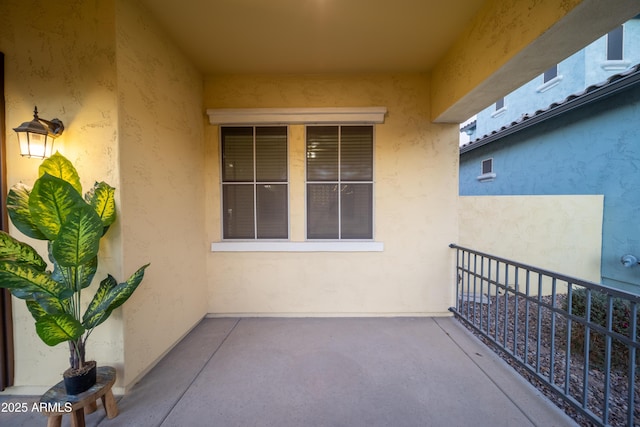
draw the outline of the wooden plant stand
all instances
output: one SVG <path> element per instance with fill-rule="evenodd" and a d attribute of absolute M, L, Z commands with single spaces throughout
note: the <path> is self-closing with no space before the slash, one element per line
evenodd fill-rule
<path fill-rule="evenodd" d="M 51 412 L 43 411 L 43 415 L 48 416 L 47 427 L 60 427 L 63 414 L 71 414 L 71 425 L 74 427 L 85 427 L 85 414 L 90 414 L 97 410 L 97 399 L 100 397 L 108 419 L 112 419 L 118 415 L 118 408 L 111 389 L 116 380 L 116 370 L 112 367 L 97 367 L 96 380 L 96 384 L 86 391 L 76 395 L 67 395 L 63 380 L 47 391 L 40 399 L 40 404 L 45 404 L 49 408 L 59 408 L 59 410 Z M 71 412 L 68 412 L 68 407 L 67 403 L 71 403 Z"/>

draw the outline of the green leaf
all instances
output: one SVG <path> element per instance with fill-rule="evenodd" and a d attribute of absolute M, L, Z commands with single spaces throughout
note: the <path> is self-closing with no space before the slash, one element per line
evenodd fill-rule
<path fill-rule="evenodd" d="M 87 329 L 91 329 L 97 326 L 106 320 L 110 315 L 112 311 L 124 303 L 131 296 L 143 279 L 145 270 L 150 264 L 146 264 L 135 272 L 126 282 L 115 285 L 116 282 L 114 278 L 110 276 L 102 282 L 98 291 L 89 306 L 83 317 L 83 323 Z"/>
<path fill-rule="evenodd" d="M 26 301 L 28 303 L 33 302 L 37 304 L 44 313 L 49 314 L 57 314 L 66 312 L 62 301 L 54 297 L 41 293 L 35 293 L 34 296 L 34 300 L 30 300 Z"/>
<path fill-rule="evenodd" d="M 46 174 L 59 178 L 67 182 L 80 194 L 82 194 L 82 189 L 79 176 L 75 168 L 72 163 L 58 152 L 57 152 L 50 157 L 42 162 L 39 168 L 39 176 L 42 176 Z"/>
<path fill-rule="evenodd" d="M 103 235 L 116 218 L 115 189 L 104 182 L 96 182 L 93 187 L 85 196 L 85 201 L 91 205 L 95 209 L 103 224 L 104 230 Z"/>
<path fill-rule="evenodd" d="M 22 263 L 27 264 L 39 271 L 44 271 L 48 265 L 46 263 L 35 249 L 28 245 L 15 239 L 5 232 L 0 231 L 0 261 L 11 261 L 17 263 Z"/>
<path fill-rule="evenodd" d="M 87 263 L 97 256 L 99 249 L 99 244 L 103 229 L 101 220 L 91 206 L 85 204 L 76 207 L 66 218 L 60 229 L 57 237 L 52 245 L 52 253 L 59 265 L 64 267 L 79 266 Z"/>
<path fill-rule="evenodd" d="M 33 317 L 36 321 L 43 317 L 47 315 L 47 312 L 36 302 L 32 300 L 26 300 L 26 305 L 29 311 L 32 315 Z"/>
<path fill-rule="evenodd" d="M 9 192 L 7 198 L 7 209 L 12 222 L 20 232 L 29 237 L 40 240 L 45 240 L 46 236 L 40 230 L 35 223 L 34 219 L 29 208 L 29 200 L 31 189 L 23 184 L 20 183 L 13 186 Z"/>
<path fill-rule="evenodd" d="M 109 305 L 108 296 L 111 290 L 115 288 L 118 284 L 114 277 L 109 274 L 100 284 L 83 317 L 82 323 L 86 329 L 92 329 L 108 318 L 110 314 L 106 312 Z"/>
<path fill-rule="evenodd" d="M 36 322 L 36 330 L 41 339 L 49 346 L 54 346 L 62 342 L 78 339 L 86 331 L 80 322 L 70 315 L 65 313 L 60 314 L 46 315 L 39 318 Z"/>
<path fill-rule="evenodd" d="M 79 207 L 86 204 L 78 192 L 67 182 L 46 173 L 35 182 L 29 201 L 29 207 L 35 223 L 47 238 L 49 240 L 56 240 L 61 226 L 65 223 L 68 216 Z"/>
<path fill-rule="evenodd" d="M 52 279 L 49 274 L 34 269 L 27 265 L 17 264 L 11 262 L 3 261 L 0 264 L 0 288 L 9 288 L 16 297 L 23 299 L 33 299 L 33 294 L 38 293 L 42 293 L 61 300 L 68 298 L 72 295 L 73 291 L 60 284 Z"/>

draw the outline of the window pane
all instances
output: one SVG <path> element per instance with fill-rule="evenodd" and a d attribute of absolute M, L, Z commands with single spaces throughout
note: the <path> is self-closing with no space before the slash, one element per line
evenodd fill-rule
<path fill-rule="evenodd" d="M 256 130 L 256 181 L 261 182 L 287 181 L 287 127 L 258 127 Z"/>
<path fill-rule="evenodd" d="M 281 238 L 286 239 L 288 235 L 287 194 L 287 185 L 269 184 L 263 185 L 257 184 L 257 228 L 258 238 Z"/>
<path fill-rule="evenodd" d="M 543 82 L 545 83 L 557 77 L 557 65 L 554 65 L 554 66 L 545 71 L 543 77 Z"/>
<path fill-rule="evenodd" d="M 373 172 L 373 126 L 343 126 L 341 129 L 341 144 L 340 148 L 341 154 L 340 162 L 341 168 L 341 181 L 363 181 L 372 180 Z"/>
<path fill-rule="evenodd" d="M 341 223 L 342 233 L 341 238 L 346 239 L 371 239 L 373 234 L 372 217 L 372 184 L 349 184 L 347 185 L 342 185 L 341 198 Z"/>
<path fill-rule="evenodd" d="M 481 166 L 482 170 L 482 174 L 491 173 L 492 173 L 492 159 L 485 159 L 487 160 L 483 160 Z"/>
<path fill-rule="evenodd" d="M 307 181 L 338 181 L 338 126 L 311 126 L 307 128 Z"/>
<path fill-rule="evenodd" d="M 307 237 L 311 239 L 336 239 L 339 237 L 338 230 L 338 205 L 337 184 L 307 184 Z"/>
<path fill-rule="evenodd" d="M 620 26 L 608 33 L 607 40 L 607 60 L 623 60 L 623 26 Z"/>
<path fill-rule="evenodd" d="M 225 127 L 221 129 L 222 143 L 223 181 L 230 182 L 240 182 L 253 181 L 253 129 L 250 127 Z"/>
<path fill-rule="evenodd" d="M 254 209 L 253 184 L 243 185 L 223 185 L 223 206 L 224 224 L 223 237 L 227 239 L 242 238 L 254 238 L 255 233 L 254 226 Z"/>

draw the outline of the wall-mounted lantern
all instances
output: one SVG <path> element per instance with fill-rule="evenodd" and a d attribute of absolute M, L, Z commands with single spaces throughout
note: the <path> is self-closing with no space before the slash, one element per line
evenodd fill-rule
<path fill-rule="evenodd" d="M 21 155 L 26 157 L 43 159 L 52 156 L 54 139 L 61 135 L 64 129 L 64 124 L 58 119 L 46 120 L 38 117 L 37 106 L 34 109 L 34 117 L 32 121 L 23 123 L 14 129 L 18 136 Z"/>

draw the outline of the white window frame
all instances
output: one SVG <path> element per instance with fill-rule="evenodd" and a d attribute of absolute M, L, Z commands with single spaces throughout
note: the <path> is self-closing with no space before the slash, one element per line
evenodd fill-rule
<path fill-rule="evenodd" d="M 345 108 L 276 108 L 240 109 L 207 109 L 207 113 L 211 125 L 220 125 L 237 126 L 241 125 L 254 126 L 269 124 L 287 125 L 292 124 L 354 124 L 359 125 L 384 123 L 384 118 L 387 112 L 386 107 L 347 107 Z M 211 252 L 380 252 L 384 251 L 384 243 L 379 241 L 353 241 L 349 240 L 335 241 L 270 241 L 254 240 L 248 241 L 225 240 L 211 243 Z M 375 213 L 375 196 L 373 201 Z"/>
<path fill-rule="evenodd" d="M 481 182 L 486 182 L 493 181 L 496 177 L 497 176 L 493 168 L 493 158 L 489 158 L 481 161 L 481 173 L 476 179 Z M 484 166 L 485 162 L 491 162 L 491 168 L 490 172 L 484 172 Z"/>
<path fill-rule="evenodd" d="M 307 161 L 305 157 L 305 239 L 309 242 L 320 242 L 324 241 L 333 242 L 359 242 L 375 241 L 375 161 L 376 131 L 375 126 L 371 125 L 372 129 L 372 179 L 369 181 L 342 181 L 339 176 L 338 181 L 309 181 L 307 178 Z M 343 184 L 370 184 L 372 193 L 371 220 L 372 225 L 371 238 L 356 239 L 344 238 L 340 236 L 342 229 L 341 218 L 342 214 L 341 199 L 341 195 L 338 193 L 338 229 L 339 237 L 334 239 L 308 238 L 308 214 L 307 210 L 308 204 L 308 196 L 307 192 L 308 184 L 326 184 L 328 183 L 336 183 L 340 188 Z M 340 129 L 351 125 L 358 126 L 369 126 L 366 124 L 324 124 L 321 126 L 334 126 L 338 127 L 338 135 L 340 135 Z M 338 144 L 338 170 L 340 170 L 341 154 L 340 141 Z M 307 129 L 315 125 L 305 125 L 305 152 L 306 154 Z"/>
<path fill-rule="evenodd" d="M 494 118 L 500 116 L 506 112 L 507 110 L 505 97 L 503 97 L 494 103 L 495 109 L 495 111 L 491 113 L 491 117 Z M 502 105 L 499 109 L 498 105 L 501 101 Z"/>
<path fill-rule="evenodd" d="M 290 172 L 289 168 L 290 148 L 290 134 L 289 127 L 285 125 L 273 125 L 273 127 L 286 127 L 286 133 L 287 142 L 286 153 L 286 165 L 287 177 L 286 181 L 282 181 L 260 182 L 256 181 L 256 165 L 257 161 L 256 154 L 256 128 L 261 127 L 270 127 L 267 125 L 235 125 L 231 126 L 221 126 L 219 129 L 219 135 L 220 145 L 219 149 L 220 169 L 220 204 L 221 214 L 220 221 L 221 233 L 223 241 L 235 242 L 246 241 L 288 241 L 291 235 L 290 214 Z M 244 127 L 253 129 L 253 181 L 241 182 L 224 182 L 223 154 L 222 131 L 224 127 Z M 279 238 L 258 238 L 258 220 L 257 189 L 257 185 L 286 185 L 287 189 L 286 193 L 287 201 L 287 237 Z M 224 238 L 225 217 L 226 215 L 223 202 L 224 186 L 237 185 L 249 185 L 250 183 L 253 187 L 253 196 L 254 238 Z"/>

